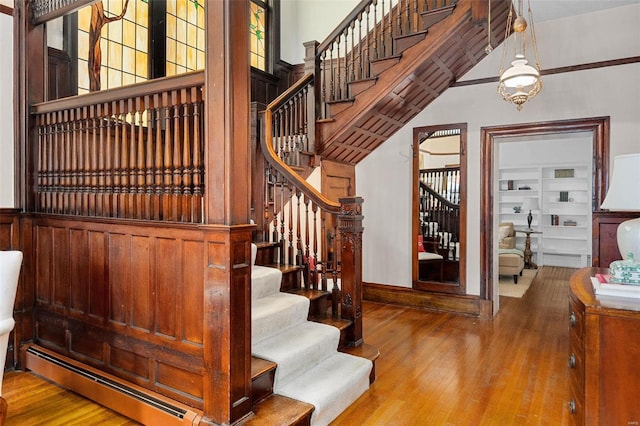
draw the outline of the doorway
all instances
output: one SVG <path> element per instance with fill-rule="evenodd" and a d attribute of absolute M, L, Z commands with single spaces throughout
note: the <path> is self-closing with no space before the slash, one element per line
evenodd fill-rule
<path fill-rule="evenodd" d="M 545 135 L 577 133 L 584 132 L 590 133 L 593 139 L 592 147 L 593 151 L 593 158 L 591 183 L 592 189 L 591 212 L 599 211 L 608 184 L 609 152 L 609 117 L 599 117 L 593 118 L 490 127 L 481 128 L 481 162 L 486 173 L 482 176 L 481 187 L 481 228 L 487 232 L 481 233 L 481 299 L 493 301 L 494 316 L 499 308 L 499 296 L 497 288 L 497 267 L 494 252 L 497 242 L 497 237 L 494 232 L 497 218 L 494 214 L 494 195 L 497 189 L 497 178 L 496 167 L 497 163 L 496 144 L 502 140 L 524 136 L 531 137 Z"/>

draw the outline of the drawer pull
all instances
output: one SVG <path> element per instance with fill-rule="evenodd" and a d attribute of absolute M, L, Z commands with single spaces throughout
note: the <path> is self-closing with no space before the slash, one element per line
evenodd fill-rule
<path fill-rule="evenodd" d="M 568 408 L 570 413 L 573 414 L 577 413 L 576 412 L 576 405 L 575 400 L 572 399 L 568 404 Z"/>
<path fill-rule="evenodd" d="M 569 320 L 570 326 L 575 327 L 577 322 L 577 320 L 576 316 L 574 312 L 571 312 L 569 318 Z"/>
<path fill-rule="evenodd" d="M 576 357 L 574 353 L 570 353 L 572 354 L 569 357 L 568 364 L 569 368 L 573 369 L 574 368 L 576 367 Z"/>

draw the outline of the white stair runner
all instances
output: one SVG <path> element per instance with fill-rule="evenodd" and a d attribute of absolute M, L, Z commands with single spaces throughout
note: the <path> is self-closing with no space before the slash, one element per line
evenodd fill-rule
<path fill-rule="evenodd" d="M 306 297 L 279 292 L 282 275 L 280 270 L 253 265 L 252 273 L 252 355 L 275 362 L 277 366 L 273 392 L 315 405 L 311 421 L 311 425 L 327 425 L 368 389 L 372 362 L 366 359 L 338 352 L 337 349 L 340 333 L 337 328 L 323 324 L 307 321 L 309 301 Z"/>

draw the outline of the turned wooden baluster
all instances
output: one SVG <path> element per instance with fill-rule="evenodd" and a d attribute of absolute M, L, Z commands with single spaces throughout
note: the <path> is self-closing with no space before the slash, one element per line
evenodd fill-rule
<path fill-rule="evenodd" d="M 51 211 L 54 213 L 60 213 L 61 209 L 61 201 L 59 197 L 60 194 L 59 190 L 60 168 L 61 164 L 60 162 L 61 148 L 60 131 L 59 124 L 61 120 L 57 112 L 48 113 L 52 118 L 52 123 L 50 131 L 52 135 L 51 146 L 52 163 L 51 174 L 51 186 L 50 190 L 52 195 L 52 206 Z"/>
<path fill-rule="evenodd" d="M 127 176 L 126 189 L 127 195 L 125 208 L 127 213 L 126 217 L 131 218 L 136 218 L 137 188 L 138 184 L 137 179 L 137 165 L 138 163 L 136 137 L 136 109 L 134 101 L 137 103 L 138 101 L 131 98 L 127 100 L 127 109 L 129 120 L 125 124 L 125 128 L 129 128 L 128 140 L 127 145 L 129 152 L 124 176 Z M 123 156 L 126 154 L 123 151 Z"/>
<path fill-rule="evenodd" d="M 113 211 L 112 216 L 119 218 L 123 217 L 122 206 L 121 182 L 122 166 L 122 151 L 124 150 L 123 141 L 123 119 L 122 108 L 118 108 L 119 101 L 113 101 L 112 108 L 114 115 L 113 119 L 114 123 L 113 169 L 111 173 L 111 182 L 113 190 Z"/>
<path fill-rule="evenodd" d="M 180 116 L 179 93 L 177 90 L 172 90 L 171 95 L 172 127 L 172 137 L 170 142 L 172 145 L 172 154 L 170 171 L 171 201 L 172 210 L 170 216 L 172 221 L 182 221 L 182 207 L 181 180 L 182 171 L 181 156 L 181 148 Z"/>
<path fill-rule="evenodd" d="M 90 143 L 90 123 L 88 107 L 83 105 L 82 110 L 82 156 L 80 159 L 80 187 L 82 192 L 82 196 L 80 214 L 83 215 L 88 215 L 90 211 L 89 201 L 90 199 L 89 195 L 90 187 L 89 171 L 90 167 L 90 155 L 89 151 Z"/>
<path fill-rule="evenodd" d="M 288 239 L 289 243 L 287 253 L 287 265 L 294 265 L 295 263 L 293 239 L 293 221 L 294 223 L 293 214 L 293 195 L 291 195 L 287 203 L 289 207 L 288 218 L 289 216 L 288 225 L 288 232 L 289 230 Z M 288 183 L 288 193 L 293 194 L 293 187 Z"/>
<path fill-rule="evenodd" d="M 310 201 L 308 197 L 304 196 L 305 212 L 305 238 L 304 243 L 303 256 L 305 271 L 305 286 L 310 289 L 316 289 L 315 283 L 311 281 L 310 257 L 310 246 L 309 209 L 309 205 Z"/>
<path fill-rule="evenodd" d="M 287 264 L 285 249 L 285 214 L 285 210 L 284 183 L 284 179 L 279 179 L 280 195 L 280 206 L 279 210 L 280 214 L 280 238 L 279 243 L 280 257 L 279 255 L 280 264 L 285 265 Z"/>
<path fill-rule="evenodd" d="M 297 203 L 296 210 L 296 236 L 295 259 L 295 265 L 299 266 L 303 265 L 303 258 L 301 226 L 301 220 L 300 199 L 302 195 L 301 191 L 297 188 L 295 188 L 295 194 Z"/>
<path fill-rule="evenodd" d="M 190 113 L 189 94 L 187 89 L 182 89 L 180 93 L 180 101 L 182 105 L 183 114 L 182 119 L 183 123 L 182 157 L 182 166 L 181 181 L 183 198 L 182 199 L 182 220 L 193 221 L 193 197 L 191 188 L 192 182 L 191 168 L 192 168 L 191 136 L 190 131 Z"/>
<path fill-rule="evenodd" d="M 152 165 L 154 180 L 153 179 L 152 202 L 152 219 L 157 220 L 163 218 L 162 205 L 162 200 L 164 199 L 163 182 L 164 169 L 163 164 L 163 150 L 162 125 L 165 111 L 159 93 L 153 95 L 153 110 L 154 143 L 154 161 Z"/>
<path fill-rule="evenodd" d="M 105 117 L 109 114 L 105 110 L 105 104 L 98 104 L 96 107 L 96 124 L 98 127 L 98 131 L 97 135 L 98 141 L 97 146 L 93 147 L 97 158 L 96 167 L 94 171 L 96 184 L 94 190 L 96 194 L 96 216 L 106 216 L 105 212 L 106 208 L 104 186 L 105 188 L 105 178 L 104 174 L 105 170 L 106 151 L 105 144 Z"/>
<path fill-rule="evenodd" d="M 146 114 L 146 126 L 143 126 L 139 136 L 138 145 L 142 144 L 143 148 L 144 156 L 141 160 L 141 171 L 144 178 L 142 187 L 143 191 L 143 203 L 141 212 L 144 219 L 152 219 L 153 203 L 152 204 L 154 175 L 153 176 L 154 153 L 153 122 L 154 116 L 154 112 L 151 106 L 151 100 L 150 96 L 144 96 L 144 100 L 143 113 Z M 144 128 L 146 131 L 146 138 L 145 135 Z"/>
<path fill-rule="evenodd" d="M 203 186 L 203 144 L 201 138 L 202 114 L 203 104 L 202 104 L 200 88 L 195 87 L 191 89 L 191 98 L 194 106 L 193 125 L 194 132 L 192 153 L 193 157 L 193 174 L 194 196 L 194 209 L 196 213 L 194 216 L 194 222 L 201 223 L 204 217 L 203 204 L 204 189 Z"/>
<path fill-rule="evenodd" d="M 318 264 L 318 228 L 317 215 L 318 207 L 316 203 L 312 201 L 312 206 L 313 220 L 312 224 L 313 234 L 313 251 L 314 267 L 312 271 L 312 281 L 314 286 L 314 290 L 318 288 L 318 273 L 317 273 L 319 265 Z"/>
<path fill-rule="evenodd" d="M 45 141 L 44 133 L 46 130 L 43 126 L 44 117 L 41 114 L 38 118 L 37 158 L 37 169 L 36 180 L 38 191 L 36 198 L 36 210 L 42 212 L 46 201 L 43 189 L 45 185 L 44 165 L 45 157 L 44 147 Z"/>
<path fill-rule="evenodd" d="M 160 218 L 164 220 L 176 220 L 173 210 L 174 203 L 172 203 L 173 195 L 171 188 L 173 181 L 173 134 L 171 124 L 171 108 L 169 104 L 169 93 L 165 91 L 162 94 L 162 117 L 164 121 L 164 140 L 160 150 L 162 163 L 158 164 L 162 181 L 160 184 L 161 192 Z"/>
<path fill-rule="evenodd" d="M 63 131 L 63 146 L 62 150 L 64 158 L 64 165 L 62 168 L 62 179 L 61 183 L 62 191 L 63 214 L 70 214 L 70 205 L 71 193 L 70 189 L 71 157 L 71 140 L 72 136 L 71 131 L 71 124 L 69 118 L 70 110 L 66 109 L 62 113 Z"/>

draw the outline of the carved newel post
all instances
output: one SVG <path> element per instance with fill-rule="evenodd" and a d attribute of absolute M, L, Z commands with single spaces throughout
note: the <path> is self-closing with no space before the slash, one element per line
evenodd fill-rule
<path fill-rule="evenodd" d="M 353 322 L 353 326 L 347 337 L 347 344 L 351 346 L 357 346 L 363 343 L 362 332 L 362 237 L 363 229 L 362 222 L 363 218 L 362 211 L 363 198 L 359 197 L 338 198 L 342 208 L 337 221 L 341 244 L 341 266 L 342 304 L 341 317 Z"/>

